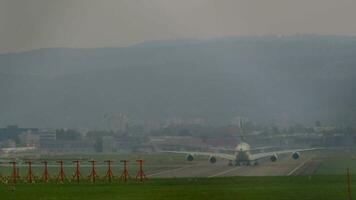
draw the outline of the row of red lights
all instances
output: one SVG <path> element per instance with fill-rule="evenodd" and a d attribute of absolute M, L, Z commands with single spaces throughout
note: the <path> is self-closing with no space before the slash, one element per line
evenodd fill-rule
<path fill-rule="evenodd" d="M 66 179 L 64 168 L 64 161 L 61 160 L 56 162 L 59 163 L 59 170 L 58 174 L 56 178 L 57 182 L 63 183 Z M 143 182 L 146 178 L 145 174 L 143 170 L 143 160 L 136 160 L 139 166 L 136 176 L 136 180 Z M 75 163 L 75 170 L 72 179 L 79 183 L 82 176 L 80 170 L 80 160 L 76 160 L 72 162 Z M 93 160 L 90 160 L 91 166 L 90 174 L 88 176 L 89 180 L 93 182 L 99 177 L 97 173 L 95 165 L 97 161 Z M 24 163 L 28 164 L 28 168 L 27 172 L 26 179 L 28 183 L 33 183 L 35 178 L 32 169 L 32 161 L 27 161 Z M 112 169 L 112 165 L 113 161 L 111 160 L 106 160 L 107 166 L 108 167 L 104 178 L 111 182 L 114 178 Z M 16 166 L 17 162 L 9 162 L 12 166 L 12 172 L 10 177 L 13 184 L 16 184 L 17 180 L 20 178 L 17 171 Z M 124 164 L 124 168 L 119 179 L 125 182 L 130 178 L 127 166 L 128 160 L 120 160 Z M 44 165 L 42 177 L 41 178 L 43 182 L 48 183 L 50 179 L 48 168 L 48 161 L 41 161 Z"/>

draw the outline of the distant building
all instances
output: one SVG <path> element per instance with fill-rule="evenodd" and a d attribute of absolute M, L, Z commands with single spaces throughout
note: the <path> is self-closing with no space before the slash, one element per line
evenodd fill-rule
<path fill-rule="evenodd" d="M 235 117 L 231 119 L 231 125 L 235 125 L 241 128 L 240 125 L 241 127 L 241 123 L 245 123 L 249 122 L 249 119 L 247 117 L 243 117 L 240 116 L 236 117 Z"/>
<path fill-rule="evenodd" d="M 332 126 L 316 126 L 312 129 L 316 132 L 319 133 L 332 131 L 336 130 L 336 127 Z"/>
<path fill-rule="evenodd" d="M 34 134 L 30 131 L 26 131 L 28 132 L 24 132 L 19 135 L 19 139 L 21 144 L 21 146 L 39 146 L 39 136 L 38 134 Z"/>
<path fill-rule="evenodd" d="M 160 122 L 150 121 L 146 121 L 144 124 L 144 132 L 147 133 L 151 133 L 149 132 L 157 130 L 161 129 L 161 125 Z"/>
<path fill-rule="evenodd" d="M 161 136 L 159 137 L 150 137 L 149 143 L 156 149 L 171 150 L 190 150 L 205 149 L 207 148 L 207 144 L 203 142 L 203 140 L 199 138 L 188 136 Z"/>
<path fill-rule="evenodd" d="M 115 136 L 117 137 L 109 136 L 104 136 L 102 140 L 103 152 L 104 153 L 127 153 L 136 152 L 141 150 L 143 146 L 142 141 L 141 141 L 136 138 L 128 136 Z"/>
<path fill-rule="evenodd" d="M 39 139 L 40 143 L 48 141 L 55 141 L 56 139 L 56 133 L 53 131 L 44 131 L 39 134 Z"/>
<path fill-rule="evenodd" d="M 0 141 L 4 141 L 9 139 L 17 141 L 19 135 L 24 132 L 29 132 L 34 133 L 39 131 L 39 129 L 37 128 L 20 128 L 16 125 L 10 125 L 5 128 L 0 128 Z"/>
<path fill-rule="evenodd" d="M 126 152 L 124 153 L 137 152 L 141 147 L 142 143 L 136 138 L 131 137 L 127 136 L 122 136 L 117 138 L 116 137 L 115 143 L 116 151 L 119 152 Z"/>
<path fill-rule="evenodd" d="M 179 117 L 175 117 L 170 119 L 165 120 L 164 125 L 163 123 L 163 128 L 165 128 L 171 126 L 176 126 L 181 125 L 183 124 L 183 120 Z"/>
<path fill-rule="evenodd" d="M 128 128 L 129 119 L 127 115 L 120 113 L 119 114 L 105 115 L 104 117 L 107 121 L 109 126 L 109 130 L 115 132 L 127 132 Z"/>
<path fill-rule="evenodd" d="M 202 126 L 206 124 L 204 123 L 206 123 L 204 118 L 193 118 L 189 120 L 188 120 L 187 124 L 195 125 L 199 125 Z"/>
<path fill-rule="evenodd" d="M 15 141 L 14 141 L 10 139 L 5 141 L 0 142 L 0 147 L 3 148 L 11 148 L 16 147 L 16 145 Z"/>
<path fill-rule="evenodd" d="M 39 134 L 39 148 L 41 153 L 46 154 L 62 154 L 83 153 L 94 153 L 95 151 L 95 142 L 92 140 L 58 140 L 56 136 L 56 132 L 54 131 L 44 131 Z"/>
<path fill-rule="evenodd" d="M 95 141 L 91 140 L 78 140 L 74 141 L 56 140 L 42 140 L 40 144 L 40 149 L 41 153 L 56 154 L 68 154 L 83 153 L 81 154 L 90 153 L 95 153 Z"/>
<path fill-rule="evenodd" d="M 116 148 L 114 138 L 113 136 L 104 136 L 102 140 L 102 149 L 103 153 L 111 153 L 116 151 Z"/>

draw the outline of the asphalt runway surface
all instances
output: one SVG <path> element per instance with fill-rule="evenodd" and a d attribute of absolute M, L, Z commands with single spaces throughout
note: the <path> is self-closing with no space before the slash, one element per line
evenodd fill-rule
<path fill-rule="evenodd" d="M 173 169 L 165 169 L 157 171 L 151 172 L 146 173 L 147 177 L 161 178 L 166 177 L 212 177 L 235 176 L 283 176 L 302 175 L 306 175 L 313 174 L 319 166 L 319 161 L 315 159 L 312 155 L 305 155 L 300 157 L 300 159 L 295 160 L 290 157 L 286 157 L 282 158 L 275 162 L 267 160 L 261 162 L 255 166 L 228 166 L 228 162 L 225 160 L 218 160 L 216 164 L 212 164 L 207 161 L 196 161 L 188 164 L 184 164 Z"/>

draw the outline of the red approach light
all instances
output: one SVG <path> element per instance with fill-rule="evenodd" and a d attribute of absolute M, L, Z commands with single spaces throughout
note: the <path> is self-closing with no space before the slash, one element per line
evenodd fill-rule
<path fill-rule="evenodd" d="M 72 162 L 76 164 L 76 167 L 72 178 L 74 181 L 75 179 L 77 183 L 79 183 L 81 175 L 80 168 L 80 162 L 79 160 L 76 160 Z"/>
<path fill-rule="evenodd" d="M 26 178 L 28 183 L 33 183 L 34 175 L 33 177 L 32 166 L 32 162 L 30 161 L 26 161 L 28 162 L 24 162 L 28 164 L 28 172 Z"/>
<path fill-rule="evenodd" d="M 128 178 L 130 177 L 129 174 L 127 167 L 127 163 L 130 161 L 127 160 L 122 160 L 120 161 L 124 163 L 124 168 L 120 178 L 122 180 L 125 182 L 127 182 Z"/>
<path fill-rule="evenodd" d="M 98 176 L 96 170 L 96 166 L 95 168 L 96 161 L 94 160 L 91 160 L 87 162 L 90 162 L 92 166 L 89 176 L 88 176 L 91 181 L 95 183 L 96 179 Z"/>
<path fill-rule="evenodd" d="M 46 161 L 42 161 L 42 162 L 44 165 L 44 170 L 42 176 L 42 180 L 46 183 L 48 183 L 49 179 L 50 175 L 49 177 L 48 166 L 48 162 Z"/>
<path fill-rule="evenodd" d="M 143 182 L 144 179 L 146 179 L 145 172 L 144 174 L 143 167 L 143 162 L 145 161 L 141 160 L 136 160 L 136 163 L 137 161 L 139 165 L 139 169 L 136 175 L 136 180 L 140 180 L 140 182 Z"/>
<path fill-rule="evenodd" d="M 56 162 L 60 164 L 60 166 L 59 173 L 57 177 L 57 181 L 61 183 L 63 183 L 65 179 L 64 167 L 63 164 L 64 162 L 61 160 Z"/>
<path fill-rule="evenodd" d="M 112 163 L 114 162 L 111 160 L 107 160 L 103 162 L 107 163 L 108 168 L 106 173 L 105 178 L 109 180 L 109 182 L 111 182 L 113 178 Z"/>
<path fill-rule="evenodd" d="M 16 184 L 18 178 L 19 178 L 16 167 L 17 162 L 13 161 L 8 163 L 12 164 L 12 170 L 13 168 L 11 175 L 11 179 L 13 184 Z"/>

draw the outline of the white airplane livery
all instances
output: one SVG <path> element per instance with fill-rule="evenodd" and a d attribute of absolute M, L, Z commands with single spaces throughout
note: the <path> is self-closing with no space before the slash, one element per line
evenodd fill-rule
<path fill-rule="evenodd" d="M 256 149 L 251 149 L 249 144 L 245 142 L 241 142 L 243 143 L 238 144 L 234 150 L 234 154 L 221 153 L 199 152 L 176 151 L 165 151 L 163 152 L 173 153 L 186 154 L 186 161 L 193 161 L 195 156 L 209 156 L 209 163 L 216 163 L 218 158 L 225 159 L 229 161 L 229 165 L 233 165 L 233 164 L 238 166 L 243 165 L 257 165 L 259 160 L 269 158 L 271 162 L 276 162 L 281 154 L 290 154 L 293 159 L 300 159 L 300 152 L 310 151 L 320 149 L 320 148 L 297 149 L 294 149 L 277 151 L 258 153 L 253 154 L 251 151 L 256 150 Z M 262 149 L 264 148 L 257 148 Z"/>

